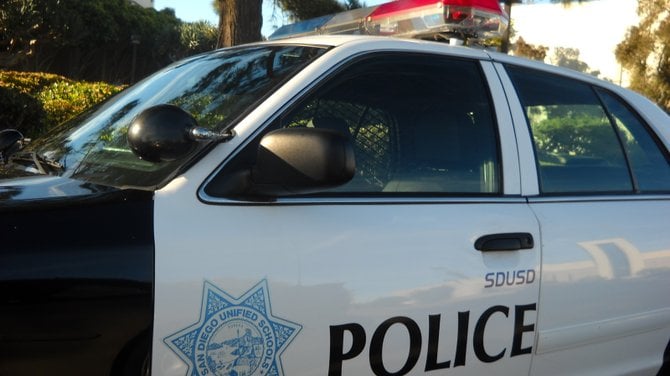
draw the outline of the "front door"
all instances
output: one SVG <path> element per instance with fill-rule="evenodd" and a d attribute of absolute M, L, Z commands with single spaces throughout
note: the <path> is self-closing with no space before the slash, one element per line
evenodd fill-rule
<path fill-rule="evenodd" d="M 486 84 L 490 63 L 460 58 L 398 53 L 371 53 L 348 62 L 293 104 L 266 121 L 263 132 L 281 127 L 318 127 L 340 132 L 350 138 L 356 154 L 356 175 L 348 184 L 313 195 L 275 198 L 231 197 L 227 192 L 229 178 L 252 167 L 259 132 L 236 148 L 221 145 L 231 156 L 204 182 L 187 173 L 156 194 L 156 274 L 153 373 L 163 375 L 398 375 L 424 373 L 463 375 L 500 374 L 528 374 L 534 345 L 540 274 L 539 227 L 519 189 L 518 161 L 497 83 Z M 195 172 L 222 162 L 210 154 L 194 168 Z"/>

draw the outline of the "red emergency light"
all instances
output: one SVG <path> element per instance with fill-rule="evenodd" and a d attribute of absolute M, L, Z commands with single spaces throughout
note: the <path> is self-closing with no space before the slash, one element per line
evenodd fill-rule
<path fill-rule="evenodd" d="M 306 35 L 337 34 L 393 35 L 403 37 L 439 40 L 458 40 L 472 44 L 491 44 L 494 39 L 502 37 L 509 23 L 509 18 L 501 8 L 497 0 L 396 0 L 376 6 L 368 7 L 312 19 L 281 27 L 271 35 L 269 39 L 279 39 Z"/>

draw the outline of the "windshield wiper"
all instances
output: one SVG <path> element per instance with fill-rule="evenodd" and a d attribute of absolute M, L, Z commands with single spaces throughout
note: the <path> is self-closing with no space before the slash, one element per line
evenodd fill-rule
<path fill-rule="evenodd" d="M 45 157 L 35 152 L 25 152 L 23 153 L 18 153 L 12 156 L 10 160 L 11 162 L 23 165 L 27 162 L 32 163 L 36 168 L 39 173 L 45 175 L 57 174 L 64 171 L 65 168 L 63 164 Z"/>

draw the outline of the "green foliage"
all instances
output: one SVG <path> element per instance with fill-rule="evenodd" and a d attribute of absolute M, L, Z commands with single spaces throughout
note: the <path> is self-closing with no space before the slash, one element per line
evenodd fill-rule
<path fill-rule="evenodd" d="M 537 46 L 524 42 L 526 41 L 520 36 L 515 43 L 514 52 L 516 56 L 521 56 L 540 61 L 544 61 L 546 54 L 549 48 L 541 45 Z"/>
<path fill-rule="evenodd" d="M 347 8 L 336 0 L 275 0 L 277 4 L 295 20 L 300 21 L 340 12 L 345 11 Z"/>
<path fill-rule="evenodd" d="M 47 125 L 54 125 L 59 124 L 82 112 L 86 109 L 120 91 L 120 88 L 104 83 L 77 82 L 66 80 L 62 80 L 43 88 L 37 96 L 38 100 L 42 103 L 47 114 Z"/>
<path fill-rule="evenodd" d="M 35 42 L 40 34 L 42 33 L 41 28 L 42 20 L 36 4 L 32 1 L 20 0 L 4 0 L 4 4 L 0 6 L 0 65 L 5 66 L 9 66 L 17 64 L 34 53 Z"/>
<path fill-rule="evenodd" d="M 0 69 L 10 69 L 14 71 L 0 71 L 0 128 L 19 128 L 29 137 L 35 137 L 47 129 L 66 120 L 119 91 L 122 87 L 94 81 L 129 82 L 146 75 L 180 58 L 213 49 L 216 43 L 217 29 L 205 22 L 182 23 L 171 9 L 159 11 L 140 7 L 127 0 L 2 0 L 0 4 Z M 58 74 L 16 72 L 17 70 L 54 72 Z M 77 80 L 65 79 L 63 75 Z"/>
<path fill-rule="evenodd" d="M 25 135 L 29 137 L 40 133 L 43 129 L 43 124 L 45 123 L 46 115 L 39 101 L 30 95 L 14 89 L 0 86 L 0 129 L 18 129 Z"/>
<path fill-rule="evenodd" d="M 0 71 L 0 128 L 16 128 L 23 132 L 27 137 L 35 137 L 50 128 L 80 113 L 95 104 L 100 102 L 123 89 L 123 86 L 116 86 L 100 82 L 77 82 L 54 74 Z"/>
<path fill-rule="evenodd" d="M 670 11 L 670 0 L 639 0 L 638 5 L 638 14 L 640 18 L 640 24 L 629 29 L 624 40 L 616 47 L 616 58 L 630 74 L 630 88 L 637 91 L 655 101 L 668 112 L 670 112 Z"/>
<path fill-rule="evenodd" d="M 344 4 L 344 6 L 347 10 L 351 10 L 361 8 L 363 8 L 367 6 L 364 2 L 362 2 L 359 0 L 346 0 Z"/>
<path fill-rule="evenodd" d="M 193 41 L 199 42 L 195 51 L 200 52 L 209 46 L 207 41 L 211 32 L 201 25 L 190 27 L 190 36 L 183 45 L 182 23 L 175 15 L 172 9 L 158 10 L 139 7 L 129 0 L 5 0 L 0 3 L 0 68 L 18 70 L 52 72 L 76 79 L 112 82 L 129 82 L 135 77 L 142 77 L 164 66 L 194 50 Z"/>
<path fill-rule="evenodd" d="M 595 150 L 603 144 L 595 141 L 601 139 L 605 139 L 613 133 L 611 127 L 603 126 L 605 119 L 583 115 L 568 119 L 564 118 L 557 118 L 547 119 L 543 121 L 534 128 L 534 137 L 539 149 L 555 154 L 577 156 L 603 155 L 609 152 L 606 150 Z"/>
<path fill-rule="evenodd" d="M 613 148 L 611 144 L 605 141 L 614 139 L 614 132 L 605 114 L 596 106 L 566 106 L 541 106 L 537 108 L 530 108 L 529 118 L 532 125 L 532 130 L 540 160 L 546 162 L 561 164 L 565 163 L 564 158 L 575 157 L 608 157 L 614 160 L 618 158 L 618 148 Z"/>
<path fill-rule="evenodd" d="M 280 8 L 290 16 L 295 21 L 300 21 L 336 13 L 344 11 L 366 7 L 365 3 L 359 0 L 277 0 L 273 0 L 274 4 Z"/>
<path fill-rule="evenodd" d="M 206 21 L 196 21 L 198 22 L 186 23 L 182 23 L 180 26 L 180 44 L 184 50 L 180 52 L 183 56 L 187 56 L 208 51 L 215 49 L 218 36 L 217 28 Z"/>
<path fill-rule="evenodd" d="M 574 48 L 557 47 L 554 52 L 554 55 L 551 62 L 555 65 L 575 70 L 584 73 L 590 74 L 598 78 L 600 71 L 590 69 L 589 65 L 579 59 L 580 51 Z"/>
<path fill-rule="evenodd" d="M 54 74 L 42 73 L 17 72 L 9 71 L 0 71 L 0 86 L 30 95 L 35 96 L 40 92 L 42 88 L 64 79 L 64 78 Z"/>

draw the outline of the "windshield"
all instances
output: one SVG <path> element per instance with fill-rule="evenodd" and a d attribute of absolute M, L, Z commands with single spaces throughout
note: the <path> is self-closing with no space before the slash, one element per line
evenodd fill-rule
<path fill-rule="evenodd" d="M 220 131 L 232 126 L 234 122 L 306 65 L 325 52 L 326 48 L 311 46 L 254 46 L 222 50 L 194 57 L 174 64 L 156 73 L 94 109 L 62 125 L 41 139 L 33 141 L 25 150 L 60 167 L 56 173 L 62 176 L 115 187 L 131 187 L 145 189 L 154 189 L 169 180 L 183 165 L 191 160 L 206 145 L 201 145 L 189 156 L 173 162 L 151 163 L 139 159 L 131 152 L 126 140 L 126 134 L 132 120 L 143 110 L 152 106 L 165 103 L 177 105 L 194 116 L 201 126 L 211 130 Z"/>

